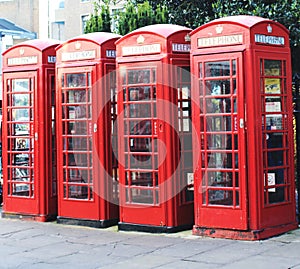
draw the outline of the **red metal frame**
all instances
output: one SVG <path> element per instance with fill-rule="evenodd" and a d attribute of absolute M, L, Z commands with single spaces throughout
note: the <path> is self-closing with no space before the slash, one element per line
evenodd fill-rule
<path fill-rule="evenodd" d="M 3 157 L 4 203 L 2 215 L 6 217 L 16 217 L 29 218 L 40 221 L 46 221 L 55 218 L 57 213 L 56 171 L 55 144 L 55 131 L 53 122 L 55 118 L 54 110 L 55 102 L 55 47 L 59 45 L 58 41 L 46 40 L 31 40 L 14 46 L 3 54 L 3 127 L 2 131 L 3 143 L 3 152 L 8 152 Z M 55 154 L 51 154 L 53 148 Z"/>
<path fill-rule="evenodd" d="M 58 160 L 58 182 L 59 198 L 58 223 L 86 225 L 96 227 L 106 227 L 118 223 L 118 192 L 117 188 L 118 178 L 118 170 L 112 147 L 112 122 L 116 119 L 115 80 L 115 60 L 116 52 L 114 42 L 121 36 L 108 33 L 91 33 L 70 39 L 57 48 L 57 88 L 58 96 L 57 109 L 58 121 L 57 128 L 58 138 L 57 142 Z"/>
<path fill-rule="evenodd" d="M 193 234 L 251 240 L 266 238 L 298 227 L 296 221 L 294 176 L 293 143 L 287 143 L 293 140 L 291 77 L 289 39 L 288 31 L 281 25 L 273 21 L 253 16 L 233 16 L 213 21 L 194 30 L 191 34 L 191 42 L 192 46 L 191 57 L 192 74 L 196 77 L 192 82 L 192 88 L 195 89 L 193 97 L 193 121 L 196 127 L 193 138 L 194 144 L 204 138 L 201 144 L 203 154 L 194 162 L 195 172 L 195 208 L 195 222 Z M 223 66 L 222 60 L 237 60 L 236 76 L 232 76 L 233 70 L 228 73 L 228 79 L 236 79 L 236 91 L 237 111 L 233 115 L 232 136 L 238 135 L 238 148 L 232 147 L 229 153 L 239 154 L 238 165 L 234 170 L 239 176 L 239 185 L 236 180 L 229 186 L 210 185 L 207 180 L 207 175 L 214 170 L 219 173 L 233 169 L 228 164 L 216 165 L 208 160 L 219 150 L 208 148 L 209 143 L 215 139 L 215 133 L 210 131 L 208 126 L 210 114 L 206 109 L 214 90 L 209 88 L 206 79 L 207 73 L 199 74 L 199 67 L 202 63 L 202 69 L 205 73 L 205 63 L 218 63 Z M 209 196 L 205 190 L 211 190 L 220 191 L 231 191 L 240 193 L 229 205 L 224 203 L 216 204 L 208 202 Z M 201 89 L 199 85 L 205 86 L 210 92 L 201 96 Z M 221 79 L 214 75 L 208 74 L 208 82 Z M 219 124 L 227 122 L 225 116 Z M 233 103 L 231 98 L 231 108 L 234 109 Z M 218 100 L 218 94 L 212 98 Z M 226 148 L 223 153 L 229 154 Z"/>
<path fill-rule="evenodd" d="M 192 174 L 192 152 L 191 145 L 190 110 L 189 42 L 184 39 L 191 29 L 174 25 L 152 25 L 133 31 L 116 42 L 117 51 L 118 87 L 119 166 L 120 180 L 120 216 L 119 229 L 158 232 L 171 232 L 191 227 L 193 222 L 193 199 L 192 182 L 188 187 L 187 180 L 188 174 Z M 183 129 L 183 123 L 187 125 L 188 131 Z M 190 166 L 184 164 L 184 159 L 187 163 L 190 159 Z"/>

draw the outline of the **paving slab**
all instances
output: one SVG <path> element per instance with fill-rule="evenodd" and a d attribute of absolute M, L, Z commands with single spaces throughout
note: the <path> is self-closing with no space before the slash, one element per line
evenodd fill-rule
<path fill-rule="evenodd" d="M 46 269 L 50 268 L 61 269 L 71 268 L 106 269 L 178 269 L 187 268 L 192 269 L 196 268 L 207 269 L 216 268 L 229 269 L 261 269 L 269 268 L 276 269 L 300 269 L 300 229 L 295 230 L 269 239 L 258 241 L 245 241 L 211 238 L 192 235 L 191 231 L 185 231 L 172 234 L 158 234 L 118 231 L 117 226 L 101 229 L 72 225 L 57 224 L 56 222 L 48 222 L 44 223 L 24 220 L 0 219 L 0 269 Z"/>

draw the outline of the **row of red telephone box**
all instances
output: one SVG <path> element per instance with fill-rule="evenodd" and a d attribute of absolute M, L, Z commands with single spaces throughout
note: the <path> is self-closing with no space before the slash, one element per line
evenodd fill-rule
<path fill-rule="evenodd" d="M 293 146 L 292 103 L 289 34 L 285 27 L 274 21 L 254 16 L 233 16 L 212 21 L 194 30 L 181 26 L 165 24 L 147 26 L 136 30 L 122 37 L 111 33 L 94 33 L 78 36 L 62 43 L 51 40 L 31 40 L 14 46 L 3 53 L 3 123 L 2 127 L 4 199 L 2 217 L 26 217 L 41 221 L 56 219 L 60 223 L 105 227 L 118 224 L 119 229 L 155 232 L 173 232 L 193 228 L 193 234 L 252 240 L 265 238 L 296 228 Z"/>

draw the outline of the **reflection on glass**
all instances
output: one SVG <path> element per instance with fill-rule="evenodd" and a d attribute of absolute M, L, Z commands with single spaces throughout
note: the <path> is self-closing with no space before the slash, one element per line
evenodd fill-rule
<path fill-rule="evenodd" d="M 128 73 L 128 84 L 135 84 L 146 83 L 150 83 L 150 69 L 146 70 L 142 69 L 144 70 L 129 70 Z"/>
<path fill-rule="evenodd" d="M 213 95 L 213 96 L 229 94 L 231 93 L 230 88 L 230 80 L 207 80 L 205 86 L 206 84 L 206 95 Z"/>
<path fill-rule="evenodd" d="M 14 79 L 12 83 L 12 91 L 15 92 L 28 92 L 30 90 L 29 83 L 29 79 Z"/>
<path fill-rule="evenodd" d="M 236 60 L 233 60 L 232 63 L 232 75 L 235 76 L 236 74 Z"/>
<path fill-rule="evenodd" d="M 231 116 L 209 116 L 211 117 L 207 117 L 208 131 L 220 132 L 221 131 L 230 131 L 232 130 L 231 121 Z"/>
<path fill-rule="evenodd" d="M 28 123 L 16 123 L 18 124 L 13 124 L 12 126 L 13 130 L 13 134 L 16 135 L 25 135 L 29 134 L 29 128 L 30 124 Z"/>
<path fill-rule="evenodd" d="M 216 62 L 206 62 L 205 65 L 205 76 L 208 77 L 213 77 L 226 76 L 230 76 L 230 61 L 218 61 Z"/>
<path fill-rule="evenodd" d="M 29 121 L 29 113 L 30 109 L 28 108 L 22 108 L 18 109 L 12 109 L 12 120 L 15 121 Z"/>
<path fill-rule="evenodd" d="M 218 190 L 209 190 L 209 204 L 214 204 L 229 205 L 233 206 L 233 200 L 232 191 Z"/>
<path fill-rule="evenodd" d="M 13 96 L 13 100 L 12 105 L 15 106 L 27 106 L 31 105 L 29 103 L 29 95 L 27 94 L 14 94 Z"/>
<path fill-rule="evenodd" d="M 206 113 L 230 113 L 231 111 L 231 102 L 230 98 L 215 98 L 213 99 L 206 99 Z"/>
<path fill-rule="evenodd" d="M 134 88 L 129 88 L 129 101 L 136 101 L 149 100 L 151 98 L 150 93 L 150 87 L 146 86 L 142 87 Z"/>
<path fill-rule="evenodd" d="M 203 67 L 202 63 L 199 63 L 199 78 L 203 78 Z"/>
<path fill-rule="evenodd" d="M 66 75 L 68 84 L 68 87 L 79 87 L 86 86 L 86 74 L 84 73 L 74 73 L 72 74 L 68 74 Z"/>
<path fill-rule="evenodd" d="M 264 75 L 267 76 L 278 76 L 282 75 L 282 61 L 280 60 L 264 60 Z"/>

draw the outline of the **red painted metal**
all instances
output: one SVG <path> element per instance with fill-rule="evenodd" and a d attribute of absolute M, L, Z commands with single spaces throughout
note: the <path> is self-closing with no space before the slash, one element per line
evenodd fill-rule
<path fill-rule="evenodd" d="M 291 66 L 289 42 L 289 34 L 286 28 L 279 23 L 259 17 L 242 15 L 218 19 L 203 25 L 191 32 L 191 67 L 194 78 L 192 82 L 193 120 L 196 129 L 193 136 L 193 142 L 202 141 L 200 157 L 195 162 L 195 222 L 193 233 L 199 235 L 253 240 L 265 238 L 297 228 L 295 202 L 293 144 L 287 141 L 293 141 L 291 74 Z M 209 104 L 213 105 L 213 112 L 208 111 Z M 224 142 L 227 137 L 231 137 L 231 143 Z M 219 128 L 225 124 L 226 128 Z"/>
<path fill-rule="evenodd" d="M 55 103 L 55 49 L 60 43 L 53 40 L 31 40 L 14 46 L 3 53 L 3 121 L 2 125 L 3 149 L 3 162 L 4 202 L 2 214 L 5 217 L 19 217 L 33 219 L 39 221 L 45 221 L 56 218 L 57 210 L 56 170 L 55 117 L 54 111 Z"/>
<path fill-rule="evenodd" d="M 191 29 L 181 26 L 160 24 L 143 27 L 132 32 L 123 37 L 116 42 L 117 53 L 118 95 L 119 158 L 120 194 L 120 215 L 119 230 L 133 230 L 153 232 L 170 232 L 193 227 L 193 198 L 192 183 L 187 187 L 187 181 L 192 172 L 192 156 L 190 115 L 190 87 L 189 58 L 190 44 L 186 38 Z"/>
<path fill-rule="evenodd" d="M 86 225 L 96 227 L 105 227 L 118 223 L 118 171 L 116 159 L 113 152 L 112 145 L 117 133 L 112 131 L 112 124 L 116 117 L 115 74 L 115 63 L 116 51 L 114 43 L 121 37 L 115 34 L 99 32 L 79 36 L 71 39 L 60 45 L 56 50 L 57 56 L 57 90 L 58 94 L 57 107 L 58 122 L 57 127 L 58 138 L 57 142 L 58 146 L 58 223 Z"/>

